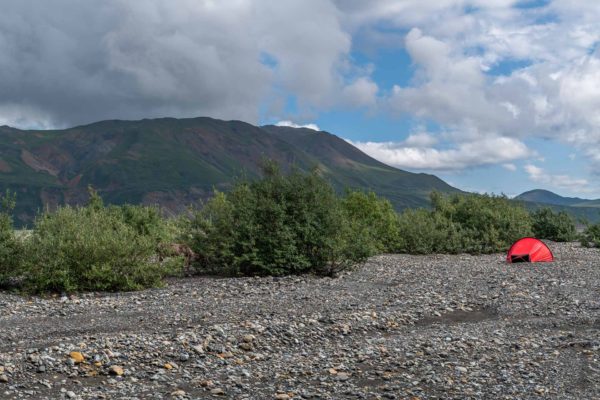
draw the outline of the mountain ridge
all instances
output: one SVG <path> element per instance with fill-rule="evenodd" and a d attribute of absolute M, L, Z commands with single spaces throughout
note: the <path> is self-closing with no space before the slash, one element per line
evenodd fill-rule
<path fill-rule="evenodd" d="M 564 197 L 550 191 L 541 189 L 535 189 L 521 193 L 513 199 L 522 202 L 524 206 L 531 210 L 536 210 L 542 208 L 548 207 L 557 212 L 563 211 L 568 213 L 577 220 L 586 220 L 592 223 L 600 222 L 600 200 L 583 199 L 576 197 Z"/>
<path fill-rule="evenodd" d="M 548 190 L 542 189 L 534 189 L 522 193 L 514 198 L 518 200 L 555 205 L 577 207 L 600 207 L 600 199 L 585 199 L 577 197 L 568 197 L 562 196 Z"/>
<path fill-rule="evenodd" d="M 19 224 L 29 223 L 37 210 L 62 204 L 81 204 L 87 200 L 87 186 L 92 185 L 108 203 L 120 204 L 125 203 L 158 204 L 171 213 L 181 212 L 190 204 L 209 197 L 213 189 L 226 190 L 241 175 L 251 179 L 260 176 L 260 162 L 262 158 L 274 159 L 285 170 L 295 167 L 305 171 L 317 166 L 326 178 L 340 191 L 347 187 L 373 191 L 389 199 L 397 209 L 428 205 L 428 194 L 433 190 L 448 193 L 461 192 L 433 175 L 412 173 L 388 166 L 372 158 L 342 139 L 328 132 L 297 128 L 270 126 L 259 127 L 240 121 L 226 121 L 203 117 L 182 119 L 166 118 L 136 120 L 107 120 L 65 129 L 51 130 L 21 130 L 5 126 L 0 127 L 0 190 L 11 190 L 17 193 L 16 217 Z"/>

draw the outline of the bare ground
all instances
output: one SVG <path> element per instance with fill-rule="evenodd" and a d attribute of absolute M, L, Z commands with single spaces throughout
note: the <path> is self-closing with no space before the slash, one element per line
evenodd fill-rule
<path fill-rule="evenodd" d="M 109 398 L 204 398 L 273 399 L 299 398 L 352 399 L 407 398 L 419 399 L 514 398 L 600 399 L 600 249 L 583 249 L 574 244 L 550 244 L 558 261 L 544 264 L 505 264 L 501 254 L 478 256 L 427 256 L 385 255 L 372 258 L 367 264 L 335 279 L 310 277 L 221 279 L 199 278 L 169 281 L 167 287 L 134 293 L 81 295 L 77 297 L 25 298 L 0 292 L 0 398 Z M 80 352 L 85 360 L 79 364 L 68 354 L 73 351 Z M 114 366 L 123 368 L 123 376 L 115 373 Z"/>

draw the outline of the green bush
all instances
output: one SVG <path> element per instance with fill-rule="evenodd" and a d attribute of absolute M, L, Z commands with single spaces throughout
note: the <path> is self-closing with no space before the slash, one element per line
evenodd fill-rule
<path fill-rule="evenodd" d="M 600 247 L 600 223 L 595 223 L 597 224 L 588 225 L 582 234 L 581 233 L 580 240 L 581 244 L 585 247 Z"/>
<path fill-rule="evenodd" d="M 162 216 L 159 208 L 155 206 L 149 206 L 125 204 L 126 205 L 112 206 L 108 207 L 108 211 L 120 219 L 127 225 L 134 229 L 137 234 L 143 236 L 150 238 L 156 245 L 163 243 L 169 243 L 173 242 L 177 234 L 177 228 L 175 223 L 166 219 Z"/>
<path fill-rule="evenodd" d="M 21 241 L 16 237 L 13 225 L 12 212 L 16 203 L 14 194 L 7 191 L 4 196 L 0 196 L 0 286 L 4 286 L 9 282 L 11 278 L 17 277 L 21 273 L 22 249 Z"/>
<path fill-rule="evenodd" d="M 174 271 L 174 263 L 160 263 L 155 256 L 157 244 L 151 234 L 140 234 L 138 229 L 125 221 L 122 215 L 114 209 L 104 207 L 93 200 L 87 207 L 61 207 L 53 212 L 46 212 L 37 217 L 31 234 L 26 242 L 27 258 L 24 263 L 25 267 L 25 289 L 31 292 L 62 291 L 68 292 L 101 290 L 106 291 L 133 290 L 160 285 L 163 277 Z"/>
<path fill-rule="evenodd" d="M 264 168 L 264 178 L 254 182 L 240 182 L 228 193 L 218 193 L 194 214 L 188 225 L 189 246 L 200 256 L 196 266 L 202 271 L 233 275 L 279 275 L 312 272 L 323 274 L 332 274 L 368 256 L 364 241 L 350 223 L 332 187 L 314 171 L 307 174 L 295 171 L 286 176 L 282 175 L 275 164 L 267 163 Z"/>
<path fill-rule="evenodd" d="M 178 233 L 176 223 L 163 218 L 159 207 L 155 206 L 134 205 L 130 204 L 105 206 L 102 199 L 94 189 L 90 186 L 88 189 L 90 197 L 87 207 L 89 210 L 100 211 L 106 211 L 122 221 L 127 225 L 133 228 L 137 234 L 151 238 L 157 246 L 162 243 L 170 243 L 174 240 Z"/>
<path fill-rule="evenodd" d="M 575 223 L 571 217 L 566 212 L 562 211 L 556 213 L 551 210 L 553 209 L 546 207 L 537 210 L 531 214 L 533 233 L 535 237 L 561 242 L 565 242 L 575 240 L 577 236 Z"/>
<path fill-rule="evenodd" d="M 402 213 L 399 218 L 399 238 L 397 251 L 417 254 L 440 253 L 470 253 L 475 254 L 496 252 L 505 250 L 517 239 L 521 237 L 531 235 L 531 221 L 527 211 L 504 196 L 464 194 L 445 196 L 434 192 L 431 196 L 433 210 L 429 211 L 425 210 L 408 210 Z"/>
<path fill-rule="evenodd" d="M 363 238 L 365 247 L 370 255 L 392 251 L 397 248 L 399 237 L 399 233 L 398 216 L 390 202 L 386 199 L 380 198 L 373 192 L 368 193 L 356 191 L 349 191 L 341 201 L 342 207 L 348 217 L 351 229 L 355 230 L 355 235 Z"/>
<path fill-rule="evenodd" d="M 401 253 L 420 254 L 464 252 L 461 241 L 461 238 L 457 231 L 458 226 L 439 213 L 437 213 L 423 209 L 407 209 L 400 216 L 398 221 L 399 233 L 399 237 L 395 251 Z"/>

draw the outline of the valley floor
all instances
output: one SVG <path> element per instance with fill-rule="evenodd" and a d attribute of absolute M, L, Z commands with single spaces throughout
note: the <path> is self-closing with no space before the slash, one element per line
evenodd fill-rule
<path fill-rule="evenodd" d="M 148 399 L 171 398 L 296 399 L 302 398 L 347 399 L 411 398 L 416 399 L 497 399 L 530 398 L 585 399 L 600 398 L 600 250 L 581 248 L 574 244 L 550 244 L 558 261 L 546 264 L 505 264 L 502 254 L 479 256 L 425 256 L 385 255 L 372 258 L 366 265 L 334 279 L 309 277 L 221 279 L 199 278 L 170 281 L 166 288 L 133 293 L 29 299 L 0 292 L 0 398 Z"/>

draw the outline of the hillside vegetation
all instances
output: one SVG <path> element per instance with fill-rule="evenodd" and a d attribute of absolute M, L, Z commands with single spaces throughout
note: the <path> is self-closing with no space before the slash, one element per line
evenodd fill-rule
<path fill-rule="evenodd" d="M 224 121 L 208 118 L 177 119 L 165 118 L 139 121 L 105 121 L 62 130 L 26 131 L 0 126 L 0 191 L 10 190 L 19 196 L 14 218 L 17 225 L 31 225 L 37 210 L 64 204 L 83 205 L 87 198 L 87 186 L 92 185 L 108 204 L 135 204 L 158 205 L 172 214 L 182 213 L 191 204 L 208 199 L 215 190 L 228 190 L 240 176 L 256 180 L 260 175 L 260 161 L 265 158 L 277 161 L 285 172 L 295 168 L 307 172 L 316 166 L 340 194 L 347 188 L 372 191 L 389 199 L 396 209 L 427 206 L 431 190 L 448 193 L 460 192 L 433 175 L 411 173 L 388 166 L 370 157 L 335 135 L 307 129 L 270 126 L 258 127 L 239 121 Z"/>
<path fill-rule="evenodd" d="M 318 170 L 282 172 L 274 161 L 264 162 L 262 179 L 238 181 L 231 190 L 217 193 L 207 202 L 197 204 L 193 211 L 177 219 L 164 219 L 158 208 L 138 205 L 105 205 L 96 191 L 90 188 L 86 206 L 62 206 L 39 213 L 30 233 L 18 236 L 13 229 L 11 211 L 15 205 L 15 196 L 7 192 L 0 200 L 0 286 L 11 287 L 30 292 L 52 292 L 132 290 L 160 285 L 165 277 L 185 273 L 204 273 L 233 276 L 305 274 L 334 275 L 376 254 L 387 253 L 464 253 L 479 254 L 505 251 L 517 238 L 532 235 L 558 241 L 573 240 L 575 236 L 574 222 L 568 215 L 548 209 L 530 214 L 521 205 L 501 196 L 432 193 L 432 209 L 409 209 L 398 214 L 389 201 L 371 192 L 349 191 L 340 196 Z M 598 246 L 600 227 L 591 225 L 582 238 L 584 245 Z"/>

